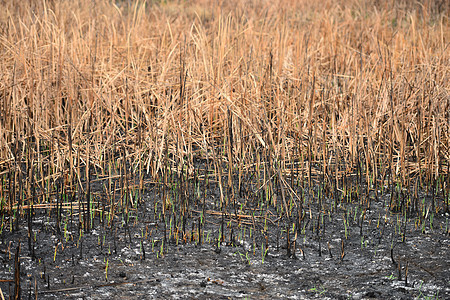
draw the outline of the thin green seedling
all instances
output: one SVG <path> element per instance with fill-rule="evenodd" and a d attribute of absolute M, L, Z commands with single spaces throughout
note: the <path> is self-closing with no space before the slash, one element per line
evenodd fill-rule
<path fill-rule="evenodd" d="M 108 271 L 109 263 L 109 259 L 106 260 L 105 273 L 105 280 L 108 281 Z"/>
<path fill-rule="evenodd" d="M 421 299 L 430 300 L 434 300 L 432 299 L 438 300 L 438 297 L 439 291 L 437 291 L 435 296 L 426 296 L 422 294 L 422 288 L 424 281 L 421 281 L 421 283 L 419 287 L 419 295 L 414 299 Z"/>
<path fill-rule="evenodd" d="M 64 227 L 64 237 L 66 242 L 68 241 L 69 237 L 68 238 L 67 227 L 67 222 L 65 222 Z"/>
<path fill-rule="evenodd" d="M 398 278 L 396 277 L 392 274 L 388 276 L 386 276 L 384 277 L 390 280 L 394 280 Z"/>
<path fill-rule="evenodd" d="M 313 288 L 309 289 L 310 292 L 320 293 L 318 294 L 321 295 L 325 293 L 326 293 L 326 291 L 325 287 L 321 285 L 318 289 L 315 285 Z"/>
<path fill-rule="evenodd" d="M 251 263 L 250 259 L 248 255 L 248 251 L 246 251 L 245 255 L 238 251 L 235 253 L 239 254 L 240 257 L 243 262 L 245 257 L 245 259 L 250 266 L 251 264 Z"/>
<path fill-rule="evenodd" d="M 301 234 L 306 235 L 306 227 L 307 223 L 305 221 L 302 229 L 301 232 Z"/>
<path fill-rule="evenodd" d="M 159 253 L 162 258 L 164 255 L 164 241 L 161 241 L 161 245 Z"/>
<path fill-rule="evenodd" d="M 59 244 L 58 242 L 55 247 L 53 259 L 53 262 L 57 261 L 56 260 L 57 251 Z"/>
<path fill-rule="evenodd" d="M 264 244 L 264 242 L 262 242 L 261 247 L 261 254 L 262 262 L 264 265 L 265 257 L 266 257 L 268 252 L 268 248 L 265 249 Z"/>
<path fill-rule="evenodd" d="M 347 220 L 346 222 L 345 215 L 343 220 L 344 226 L 345 236 L 346 240 L 348 237 L 347 224 Z"/>

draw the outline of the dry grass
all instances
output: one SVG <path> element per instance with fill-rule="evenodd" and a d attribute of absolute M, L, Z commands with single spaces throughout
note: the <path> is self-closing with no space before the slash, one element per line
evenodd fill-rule
<path fill-rule="evenodd" d="M 0 169 L 16 185 L 24 178 L 43 187 L 49 181 L 64 177 L 69 184 L 83 181 L 83 166 L 94 165 L 98 176 L 113 176 L 108 168 L 126 158 L 141 179 L 146 172 L 156 181 L 161 181 L 171 164 L 179 173 L 185 168 L 193 174 L 197 157 L 214 160 L 215 174 L 228 175 L 228 184 L 218 175 L 220 185 L 232 186 L 236 174 L 240 187 L 243 174 L 254 168 L 265 168 L 262 184 L 272 184 L 273 173 L 280 176 L 280 186 L 287 187 L 292 172 L 311 184 L 314 177 L 342 189 L 341 176 L 361 172 L 375 187 L 397 182 L 408 186 L 417 177 L 423 185 L 434 185 L 436 181 L 448 191 L 450 153 L 449 36 L 449 4 L 445 1 L 311 1 L 162 1 L 78 1 L 3 1 L 0 19 Z M 15 204 L 17 198 L 9 192 L 9 208 Z"/>

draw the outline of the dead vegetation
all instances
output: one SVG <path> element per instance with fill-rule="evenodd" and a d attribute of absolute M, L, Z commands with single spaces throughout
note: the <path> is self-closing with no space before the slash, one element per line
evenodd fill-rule
<path fill-rule="evenodd" d="M 143 190 L 151 183 L 156 185 L 162 197 L 155 207 L 164 223 L 166 212 L 192 215 L 190 206 L 207 197 L 210 183 L 216 184 L 221 193 L 217 208 L 225 218 L 255 222 L 242 204 L 238 213 L 237 195 L 258 200 L 274 208 L 287 223 L 287 229 L 296 218 L 301 224 L 307 207 L 318 204 L 320 213 L 332 208 L 323 195 L 335 201 L 354 199 L 366 207 L 384 191 L 391 191 L 390 209 L 425 218 L 431 210 L 437 213 L 449 211 L 450 118 L 449 73 L 449 4 L 445 1 L 262 1 L 94 1 L 3 1 L 0 16 L 0 149 L 2 231 L 27 216 L 32 219 L 32 209 L 46 208 L 53 212 L 60 228 L 64 218 L 60 211 L 79 211 L 80 227 L 89 232 L 94 218 L 114 217 L 116 209 L 126 214 L 140 203 Z M 432 191 L 433 201 L 429 204 L 420 200 L 419 191 Z M 96 180 L 103 182 L 102 198 L 92 190 Z"/>

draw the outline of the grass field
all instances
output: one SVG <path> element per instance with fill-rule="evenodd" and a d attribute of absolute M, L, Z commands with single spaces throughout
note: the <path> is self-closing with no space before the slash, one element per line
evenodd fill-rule
<path fill-rule="evenodd" d="M 207 214 L 222 216 L 216 241 L 226 241 L 225 231 L 236 222 L 236 228 L 264 223 L 273 214 L 287 243 L 288 256 L 295 254 L 298 228 L 315 214 L 332 216 L 339 204 L 346 201 L 357 204 L 363 221 L 367 210 L 385 194 L 386 213 L 394 213 L 414 222 L 419 230 L 436 216 L 450 213 L 450 29 L 449 22 L 450 4 L 446 1 L 325 1 L 219 1 L 207 0 L 185 1 L 31 1 L 3 1 L 0 5 L 0 195 L 1 236 L 18 230 L 22 223 L 28 228 L 28 247 L 33 248 L 33 219 L 39 210 L 56 222 L 55 229 L 62 235 L 69 221 L 74 219 L 80 236 L 99 226 L 114 226 L 114 217 L 121 216 L 126 223 L 145 201 L 144 194 L 150 190 L 159 195 L 153 205 L 155 220 L 164 225 L 164 238 L 201 243 L 204 218 Z M 209 190 L 218 190 L 214 205 L 208 206 Z M 262 211 L 261 218 L 250 217 L 256 208 Z M 191 231 L 183 220 L 194 220 Z M 445 223 L 440 227 L 448 235 Z"/>

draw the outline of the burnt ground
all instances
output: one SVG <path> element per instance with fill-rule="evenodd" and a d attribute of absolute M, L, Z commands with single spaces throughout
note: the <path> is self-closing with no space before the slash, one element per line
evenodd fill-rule
<path fill-rule="evenodd" d="M 323 215 L 305 198 L 304 209 L 306 213 L 301 223 L 290 222 L 290 227 L 301 226 L 291 232 L 292 251 L 288 258 L 285 223 L 272 212 L 267 219 L 248 218 L 249 212 L 243 213 L 239 224 L 231 209 L 222 217 L 214 203 L 214 192 L 206 200 L 206 210 L 201 227 L 201 241 L 198 237 L 199 209 L 189 211 L 185 223 L 175 213 L 166 217 L 166 244 L 164 244 L 164 229 L 160 213 L 154 203 L 162 197 L 159 190 L 149 188 L 143 195 L 142 204 L 135 210 L 130 210 L 127 220 L 124 212 L 117 213 L 110 224 L 98 214 L 93 220 L 93 229 L 86 233 L 80 228 L 78 212 L 63 211 L 63 221 L 60 232 L 56 228 L 55 213 L 47 209 L 36 209 L 32 220 L 34 259 L 29 247 L 26 219 L 20 222 L 18 230 L 10 230 L 8 218 L 4 216 L 0 245 L 0 287 L 6 300 L 14 294 L 15 255 L 20 240 L 20 285 L 22 299 L 160 299 L 176 298 L 223 299 L 450 299 L 450 257 L 449 214 L 432 213 L 429 205 L 422 222 L 416 217 L 393 212 L 387 206 L 388 194 L 373 200 L 363 215 L 360 203 L 342 201 Z M 332 208 L 331 200 L 324 199 L 325 204 Z M 224 232 L 221 236 L 222 220 Z M 223 241 L 217 242 L 222 235 Z"/>

